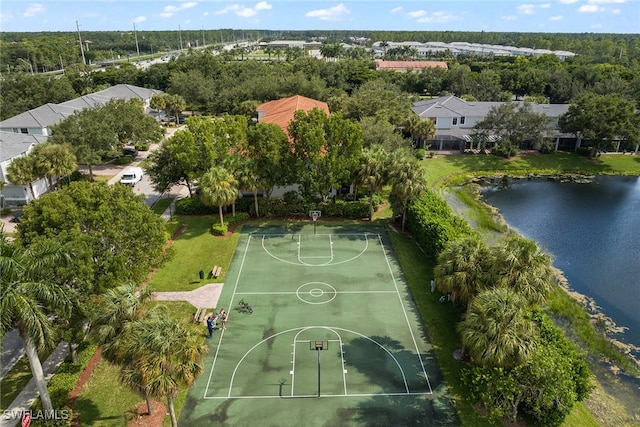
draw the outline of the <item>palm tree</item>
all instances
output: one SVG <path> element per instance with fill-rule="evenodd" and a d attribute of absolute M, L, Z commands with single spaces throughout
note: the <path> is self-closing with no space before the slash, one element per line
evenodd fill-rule
<path fill-rule="evenodd" d="M 386 161 L 387 155 L 386 151 L 381 147 L 363 149 L 359 161 L 355 176 L 356 184 L 366 186 L 369 195 L 370 213 L 369 218 L 372 219 L 373 215 L 373 197 L 375 193 L 381 189 L 385 182 Z"/>
<path fill-rule="evenodd" d="M 470 301 L 480 292 L 490 286 L 492 259 L 492 252 L 481 239 L 473 237 L 464 237 L 448 243 L 444 250 L 439 254 L 434 272 L 437 287 L 441 292 L 450 293 L 453 301 L 460 299 L 469 306 Z"/>
<path fill-rule="evenodd" d="M 53 267 L 70 261 L 69 254 L 61 250 L 60 246 L 50 241 L 36 243 L 26 249 L 7 242 L 3 235 L 0 239 L 0 339 L 4 338 L 5 334 L 13 328 L 17 328 L 22 339 L 33 377 L 45 411 L 53 411 L 53 409 L 38 352 L 55 345 L 55 333 L 49 316 L 55 311 L 66 315 L 73 310 L 67 289 L 55 283 L 49 282 L 43 273 Z"/>
<path fill-rule="evenodd" d="M 537 329 L 534 323 L 530 318 L 526 300 L 518 294 L 511 290 L 503 288 L 497 288 L 482 292 L 472 301 L 467 316 L 458 326 L 463 344 L 469 353 L 473 361 L 485 367 L 496 367 L 509 369 L 526 362 L 536 348 Z"/>
<path fill-rule="evenodd" d="M 513 235 L 506 238 L 502 244 L 494 249 L 496 261 L 497 285 L 513 289 L 524 297 L 529 305 L 542 304 L 552 287 L 552 256 L 542 251 L 535 241 L 517 235 Z"/>
<path fill-rule="evenodd" d="M 239 188 L 245 189 L 249 189 L 252 191 L 254 198 L 254 204 L 256 217 L 259 217 L 258 196 L 258 191 L 260 183 L 260 176 L 256 166 L 256 162 L 251 158 L 241 158 L 234 172 L 234 175 L 237 179 Z"/>
<path fill-rule="evenodd" d="M 151 298 L 151 289 L 146 286 L 136 292 L 136 284 L 126 284 L 107 291 L 97 307 L 93 322 L 93 333 L 97 340 L 102 346 L 105 359 L 116 364 L 123 365 L 127 362 L 129 355 L 122 351 L 125 330 L 130 323 L 144 316 L 143 304 Z M 122 380 L 124 384 L 140 393 L 145 399 L 147 406 L 148 413 L 153 415 L 153 408 L 150 396 L 142 384 L 140 378 L 133 375 L 128 376 L 123 373 Z"/>
<path fill-rule="evenodd" d="M 208 347 L 203 343 L 201 335 L 192 331 L 170 317 L 165 306 L 159 306 L 150 311 L 146 317 L 128 324 L 124 334 L 124 339 L 120 351 L 125 355 L 122 359 L 126 361 L 122 375 L 123 381 L 143 387 L 146 392 L 155 397 L 166 397 L 173 427 L 177 427 L 177 421 L 173 402 L 182 387 L 190 387 L 198 376 L 204 371 L 203 361 L 208 351 Z"/>
<path fill-rule="evenodd" d="M 13 159 L 7 169 L 7 178 L 11 183 L 19 185 L 28 185 L 33 201 L 36 197 L 33 186 L 33 182 L 45 175 L 39 173 L 37 163 L 34 156 L 27 155 L 27 156 L 18 157 Z"/>
<path fill-rule="evenodd" d="M 210 205 L 217 205 L 219 209 L 220 223 L 224 226 L 222 207 L 234 202 L 238 196 L 237 182 L 233 175 L 226 169 L 222 167 L 212 167 L 209 171 L 204 174 L 200 181 L 201 196 L 203 203 Z"/>
<path fill-rule="evenodd" d="M 410 158 L 406 158 L 399 162 L 397 166 L 390 170 L 390 182 L 392 185 L 391 194 L 395 200 L 399 203 L 402 213 L 402 230 L 404 230 L 406 218 L 406 213 L 409 202 L 413 199 L 420 197 L 426 188 L 427 184 L 425 170 L 419 165 L 415 159 Z"/>
<path fill-rule="evenodd" d="M 53 178 L 54 176 L 59 188 L 60 184 L 60 177 L 71 173 L 77 169 L 77 160 L 75 156 L 68 145 L 51 143 L 38 144 L 34 149 L 33 153 L 37 158 L 39 163 L 46 174 L 49 184 L 49 189 L 53 190 Z"/>

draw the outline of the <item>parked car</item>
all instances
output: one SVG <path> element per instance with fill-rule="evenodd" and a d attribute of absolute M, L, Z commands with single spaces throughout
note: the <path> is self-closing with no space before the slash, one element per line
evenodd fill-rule
<path fill-rule="evenodd" d="M 120 180 L 120 183 L 131 186 L 133 186 L 142 180 L 143 170 L 139 167 L 128 167 L 123 173 Z"/>
<path fill-rule="evenodd" d="M 125 146 L 122 150 L 122 154 L 124 155 L 137 156 L 138 152 L 138 150 L 133 146 Z"/>

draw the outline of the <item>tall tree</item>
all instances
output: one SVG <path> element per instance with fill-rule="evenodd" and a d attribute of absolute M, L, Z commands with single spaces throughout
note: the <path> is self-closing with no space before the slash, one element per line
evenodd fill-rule
<path fill-rule="evenodd" d="M 18 157 L 12 160 L 7 169 L 7 177 L 10 182 L 19 185 L 28 185 L 33 200 L 37 199 L 35 193 L 33 186 L 33 182 L 45 176 L 43 169 L 40 166 L 37 158 L 31 154 L 26 156 Z"/>
<path fill-rule="evenodd" d="M 497 288 L 481 292 L 471 303 L 466 317 L 458 326 L 463 344 L 474 362 L 487 367 L 496 367 L 508 369 L 525 363 L 533 353 L 536 347 L 537 329 L 534 323 L 530 318 L 525 299 L 513 291 L 505 288 Z"/>
<path fill-rule="evenodd" d="M 575 134 L 578 139 L 585 139 L 591 142 L 591 149 L 590 156 L 594 157 L 599 150 L 615 148 L 615 141 L 624 140 L 637 144 L 640 139 L 640 115 L 633 102 L 624 99 L 616 95 L 598 95 L 587 93 L 569 106 L 567 113 L 560 117 L 559 124 L 563 131 Z"/>
<path fill-rule="evenodd" d="M 226 205 L 233 203 L 238 197 L 238 192 L 237 181 L 231 173 L 223 167 L 218 166 L 212 168 L 202 176 L 200 183 L 201 197 L 203 202 L 208 205 L 218 206 L 219 210 L 220 223 L 224 226 L 224 221 L 222 208 Z"/>
<path fill-rule="evenodd" d="M 516 235 L 508 236 L 500 245 L 493 248 L 495 262 L 494 267 L 494 272 L 496 279 L 496 285 L 512 289 L 525 298 L 529 305 L 538 305 L 543 303 L 553 286 L 552 281 L 553 274 L 552 267 L 552 258 L 550 254 L 544 252 L 535 241 Z"/>
<path fill-rule="evenodd" d="M 268 202 L 274 187 L 278 185 L 285 185 L 291 181 L 289 178 L 292 173 L 292 169 L 291 165 L 286 164 L 285 160 L 291 158 L 290 153 L 290 143 L 286 134 L 278 125 L 271 123 L 259 123 L 248 128 L 247 133 L 247 155 L 255 160 L 256 169 L 260 175 L 259 180 L 264 186 Z"/>
<path fill-rule="evenodd" d="M 497 146 L 494 152 L 508 157 L 514 155 L 525 142 L 531 142 L 531 146 L 535 149 L 540 149 L 544 142 L 546 129 L 550 121 L 546 115 L 534 112 L 530 104 L 525 102 L 520 104 L 508 102 L 495 107 L 491 107 L 485 118 L 474 126 L 474 137 L 481 141 L 487 142 L 492 135 L 497 141 Z"/>
<path fill-rule="evenodd" d="M 387 173 L 388 175 L 388 180 L 392 187 L 391 192 L 389 197 L 391 201 L 394 213 L 401 213 L 402 216 L 401 227 L 403 231 L 405 226 L 407 208 L 411 200 L 420 197 L 427 187 L 426 173 L 415 158 L 405 155 L 399 158 L 397 162 L 392 162 Z"/>
<path fill-rule="evenodd" d="M 438 256 L 434 273 L 437 287 L 441 292 L 450 293 L 453 301 L 460 299 L 468 305 L 475 296 L 492 285 L 491 267 L 493 262 L 493 257 L 490 250 L 483 241 L 476 237 L 464 237 L 450 242 Z"/>
<path fill-rule="evenodd" d="M 367 191 L 369 202 L 369 218 L 372 219 L 373 215 L 373 198 L 376 192 L 380 191 L 386 183 L 386 178 L 387 166 L 389 155 L 383 147 L 375 146 L 375 147 L 363 149 L 359 158 L 355 174 L 356 195 L 358 186 L 363 186 Z"/>
<path fill-rule="evenodd" d="M 44 410 L 52 413 L 53 409 L 44 376 L 38 352 L 55 345 L 55 333 L 49 317 L 57 311 L 66 314 L 73 310 L 67 289 L 59 284 L 51 282 L 43 274 L 44 269 L 69 261 L 69 254 L 53 241 L 44 242 L 40 241 L 28 248 L 23 248 L 14 243 L 7 242 L 4 235 L 0 235 L 0 339 L 4 339 L 5 334 L 13 328 L 17 328 L 24 344 L 31 371 L 43 405 Z"/>
<path fill-rule="evenodd" d="M 144 279 L 160 258 L 166 237 L 162 219 L 148 208 L 143 201 L 126 186 L 110 186 L 105 183 L 80 182 L 74 182 L 54 193 L 45 194 L 24 208 L 24 214 L 18 232 L 18 240 L 26 246 L 44 236 L 54 239 L 73 248 L 74 256 L 71 266 L 58 272 L 74 285 L 88 293 L 98 292 L 126 282 L 138 282 Z"/>
<path fill-rule="evenodd" d="M 203 361 L 208 351 L 208 347 L 203 343 L 201 335 L 192 331 L 180 323 L 173 320 L 162 306 L 158 306 L 142 319 L 128 324 L 124 334 L 123 344 L 119 350 L 122 355 L 121 359 L 124 363 L 123 378 L 125 382 L 131 381 L 144 387 L 145 391 L 156 397 L 166 397 L 171 420 L 172 426 L 177 427 L 177 420 L 174 407 L 174 400 L 182 387 L 186 388 L 192 385 L 196 378 L 203 372 L 204 366 Z"/>
<path fill-rule="evenodd" d="M 33 155 L 37 157 L 39 163 L 46 172 L 46 176 L 49 183 L 50 189 L 53 189 L 53 177 L 59 189 L 61 183 L 61 177 L 73 173 L 77 168 L 77 163 L 76 156 L 73 154 L 70 145 L 50 143 L 43 143 L 36 146 L 33 151 Z"/>

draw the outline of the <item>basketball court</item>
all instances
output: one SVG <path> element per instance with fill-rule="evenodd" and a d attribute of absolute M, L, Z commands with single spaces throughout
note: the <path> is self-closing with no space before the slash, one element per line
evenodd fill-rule
<path fill-rule="evenodd" d="M 244 226 L 218 305 L 229 313 L 227 329 L 215 331 L 203 374 L 190 391 L 181 414 L 180 425 L 324 426 L 355 425 L 456 425 L 457 420 L 429 343 L 408 291 L 384 228 L 355 226 L 326 226 L 319 220 L 288 227 Z"/>

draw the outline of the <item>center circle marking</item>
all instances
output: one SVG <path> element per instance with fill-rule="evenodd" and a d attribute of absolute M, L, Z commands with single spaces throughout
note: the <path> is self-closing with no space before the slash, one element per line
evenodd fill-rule
<path fill-rule="evenodd" d="M 336 289 L 332 286 L 324 282 L 310 282 L 300 285 L 295 293 L 298 299 L 307 304 L 325 304 L 332 301 L 337 295 Z"/>

